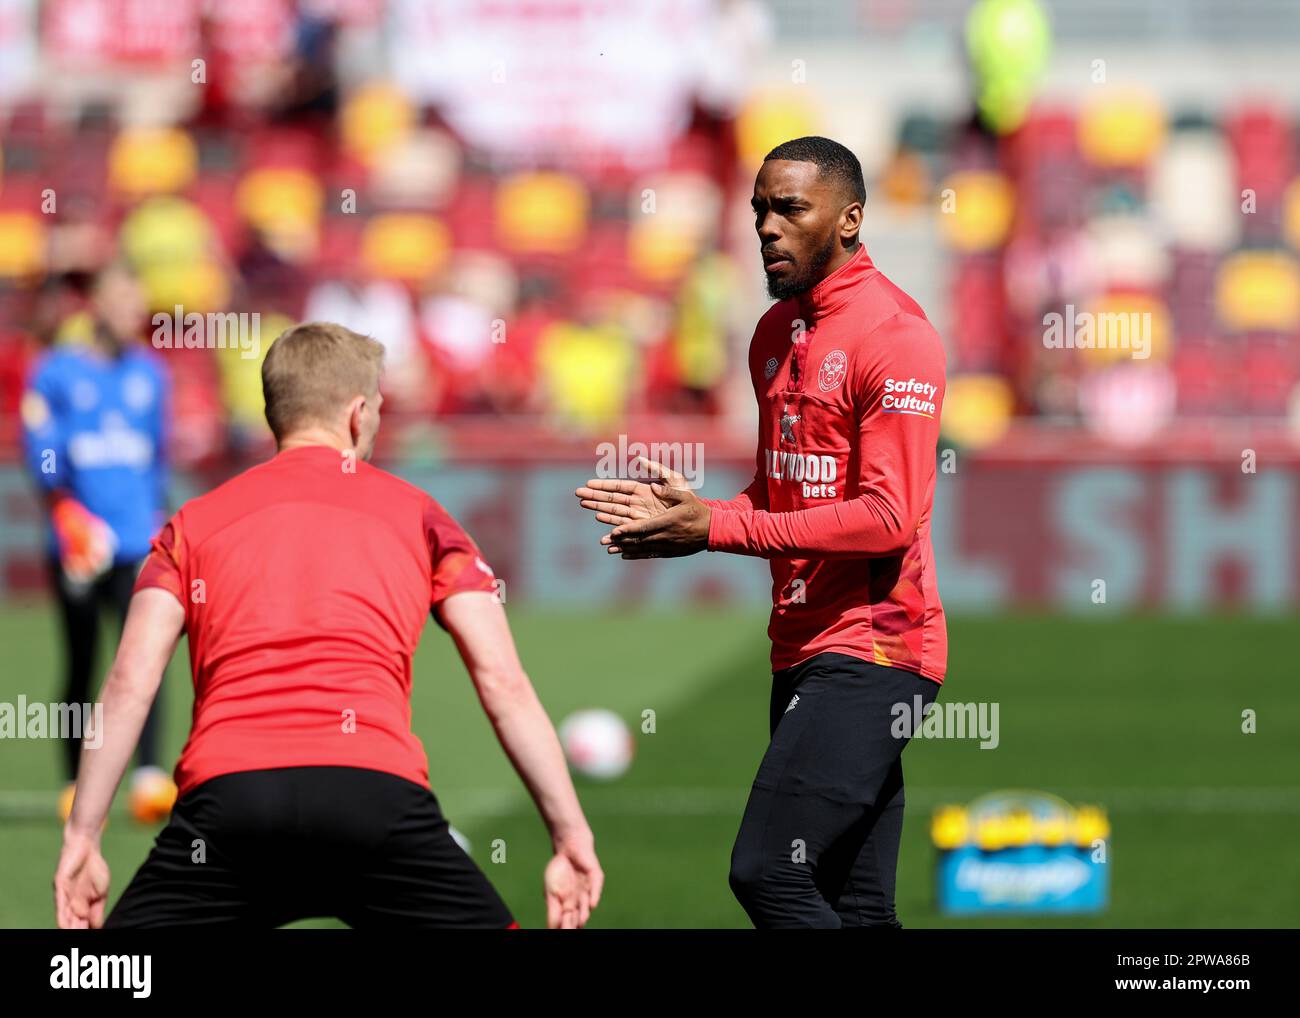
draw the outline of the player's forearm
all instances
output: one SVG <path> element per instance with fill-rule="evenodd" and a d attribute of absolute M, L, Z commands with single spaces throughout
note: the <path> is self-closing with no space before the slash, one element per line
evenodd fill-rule
<path fill-rule="evenodd" d="M 114 667 L 105 683 L 100 706 L 102 713 L 98 721 L 99 731 L 87 731 L 82 748 L 74 807 L 67 825 L 77 832 L 97 836 L 107 816 L 113 797 L 133 754 L 162 676 L 133 675 Z"/>
<path fill-rule="evenodd" d="M 558 841 L 586 833 L 588 828 L 569 774 L 561 745 L 551 722 L 527 678 L 522 676 L 519 681 L 484 698 L 483 703 L 502 747 L 534 800 L 554 840 Z"/>
<path fill-rule="evenodd" d="M 700 498 L 700 501 L 712 510 L 727 510 L 745 512 L 767 509 L 766 477 L 759 470 L 749 486 L 735 497 L 729 500 Z"/>
<path fill-rule="evenodd" d="M 699 498 L 701 502 L 712 510 L 727 510 L 745 512 L 751 512 L 756 508 L 746 492 L 742 492 L 737 496 L 730 500 Z"/>
<path fill-rule="evenodd" d="M 916 520 L 911 514 L 894 508 L 877 495 L 869 493 L 848 501 L 788 512 L 774 513 L 759 510 L 748 512 L 733 510 L 713 511 L 710 523 L 708 549 L 768 558 L 804 557 L 811 558 L 847 558 L 878 557 L 894 554 L 908 546 L 915 538 Z"/>

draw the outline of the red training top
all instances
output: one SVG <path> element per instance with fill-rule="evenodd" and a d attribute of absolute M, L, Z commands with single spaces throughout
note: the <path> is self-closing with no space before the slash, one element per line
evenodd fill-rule
<path fill-rule="evenodd" d="M 942 341 L 918 305 L 876 269 L 863 246 L 849 260 L 805 294 L 774 304 L 760 319 L 750 346 L 749 366 L 759 407 L 759 435 L 755 481 L 734 500 L 704 500 L 713 508 L 707 549 L 762 556 L 771 559 L 773 609 L 769 627 L 774 671 L 790 667 L 822 652 L 835 652 L 911 671 L 942 684 L 947 660 L 946 626 L 937 588 L 930 530 L 940 412 L 945 386 L 945 357 Z"/>
<path fill-rule="evenodd" d="M 181 793 L 224 773 L 291 766 L 350 766 L 383 771 L 428 786 L 428 765 L 423 746 L 411 731 L 411 661 L 427 615 L 446 597 L 462 591 L 495 591 L 494 575 L 469 537 L 433 497 L 389 474 L 323 445 L 290 449 L 184 505 L 156 537 L 134 589 L 159 587 L 173 593 L 184 605 L 195 696 L 192 729 L 174 774 Z"/>

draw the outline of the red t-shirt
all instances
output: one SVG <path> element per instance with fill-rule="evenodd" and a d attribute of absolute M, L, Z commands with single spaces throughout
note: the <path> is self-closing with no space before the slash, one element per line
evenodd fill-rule
<path fill-rule="evenodd" d="M 449 595 L 464 591 L 495 591 L 494 575 L 470 537 L 431 496 L 391 475 L 325 446 L 292 448 L 184 505 L 157 536 L 134 589 L 158 587 L 173 593 L 184 605 L 195 696 L 192 729 L 174 774 L 181 794 L 212 777 L 231 772 L 294 766 L 349 766 L 384 771 L 427 786 L 429 765 L 422 745 L 411 730 L 411 661 L 427 616 Z"/>
<path fill-rule="evenodd" d="M 947 660 L 946 624 L 938 593 L 930 530 L 940 413 L 945 389 L 945 356 L 942 341 L 917 304 L 876 269 L 862 246 L 847 262 L 804 295 L 774 304 L 758 322 L 748 358 L 760 416 L 756 477 L 746 491 L 729 501 L 704 500 L 713 508 L 707 549 L 762 556 L 771 559 L 773 609 L 769 626 L 773 669 L 788 668 L 822 652 L 835 652 L 915 672 L 942 684 Z"/>

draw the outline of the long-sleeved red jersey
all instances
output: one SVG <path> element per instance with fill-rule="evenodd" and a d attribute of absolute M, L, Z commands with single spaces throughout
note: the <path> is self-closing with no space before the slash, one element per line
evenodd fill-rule
<path fill-rule="evenodd" d="M 877 269 L 861 245 L 851 259 L 803 295 L 774 304 L 760 319 L 750 346 L 749 365 L 759 408 L 759 437 L 755 480 L 735 500 L 704 500 L 713 509 L 707 549 L 760 556 L 771 559 L 773 609 L 769 627 L 774 671 L 792 666 L 822 652 L 835 652 L 911 671 L 942 684 L 947 660 L 946 625 L 937 587 L 930 532 L 940 414 L 945 387 L 945 356 L 941 339 L 918 305 Z"/>

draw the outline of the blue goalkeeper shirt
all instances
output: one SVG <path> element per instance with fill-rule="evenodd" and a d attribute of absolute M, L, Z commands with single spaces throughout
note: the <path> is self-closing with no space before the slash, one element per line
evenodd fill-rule
<path fill-rule="evenodd" d="M 22 403 L 25 460 L 43 494 L 59 489 L 66 491 L 108 524 L 117 540 L 114 565 L 136 562 L 148 553 L 151 539 L 163 522 L 166 497 L 165 427 L 170 398 L 168 378 L 153 353 L 139 347 L 127 348 L 114 358 L 96 348 L 72 347 L 50 350 L 35 363 Z M 49 550 L 57 556 L 57 544 L 47 521 Z"/>

